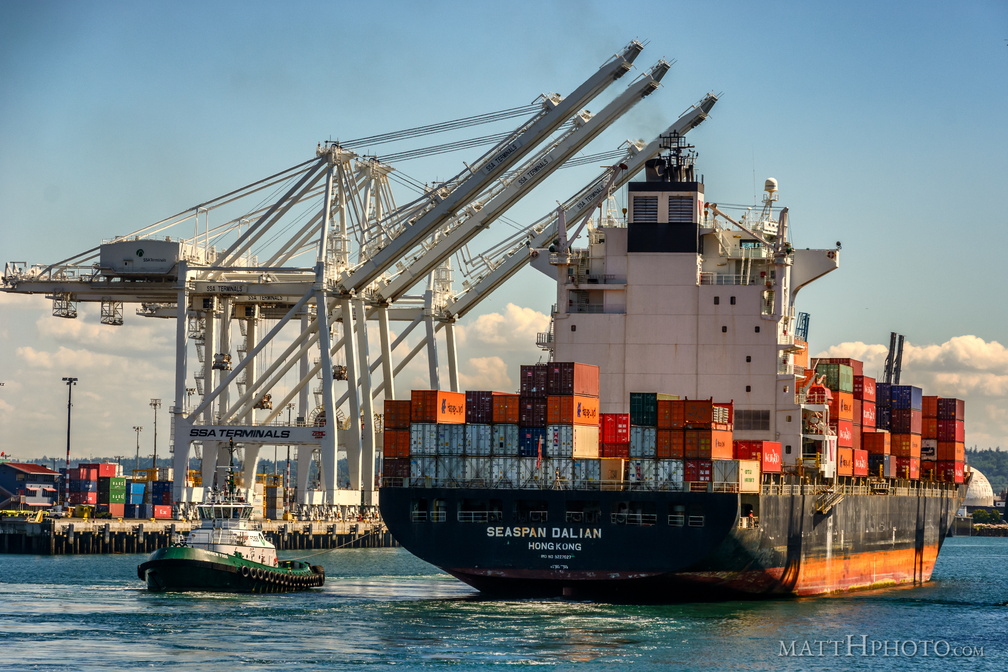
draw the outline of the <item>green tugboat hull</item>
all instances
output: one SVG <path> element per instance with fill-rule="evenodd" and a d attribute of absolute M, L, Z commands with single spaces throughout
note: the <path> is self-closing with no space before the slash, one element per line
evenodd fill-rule
<path fill-rule="evenodd" d="M 228 555 L 185 546 L 172 546 L 156 550 L 145 562 L 138 566 L 138 577 L 146 583 L 149 590 L 159 592 L 211 591 L 218 592 L 255 593 L 290 592 L 305 590 L 322 586 L 325 580 L 324 569 L 319 566 L 297 561 L 284 561 L 273 567 L 242 558 L 236 555 Z"/>

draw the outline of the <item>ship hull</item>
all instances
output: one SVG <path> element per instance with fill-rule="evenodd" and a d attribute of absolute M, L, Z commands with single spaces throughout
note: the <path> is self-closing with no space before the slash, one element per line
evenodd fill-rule
<path fill-rule="evenodd" d="M 160 549 L 151 554 L 148 560 L 138 566 L 138 577 L 145 582 L 149 590 L 157 592 L 178 592 L 201 591 L 248 593 L 291 592 L 310 589 L 323 585 L 325 578 L 323 568 L 300 562 L 283 562 L 273 567 L 241 558 L 184 546 L 173 546 Z"/>
<path fill-rule="evenodd" d="M 651 491 L 508 490 L 423 487 L 385 487 L 381 493 L 382 517 L 399 543 L 414 554 L 485 593 L 510 596 L 556 596 L 662 602 L 707 599 L 813 595 L 929 581 L 939 551 L 965 490 L 963 486 L 903 482 L 871 486 L 863 479 L 853 479 L 842 488 L 846 495 L 823 511 L 822 485 L 770 476 L 759 493 Z"/>

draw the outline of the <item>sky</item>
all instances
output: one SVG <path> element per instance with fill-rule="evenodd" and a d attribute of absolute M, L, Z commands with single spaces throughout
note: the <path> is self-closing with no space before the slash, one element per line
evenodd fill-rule
<path fill-rule="evenodd" d="M 568 94 L 632 39 L 646 44 L 633 73 L 610 88 L 610 97 L 661 58 L 674 64 L 661 87 L 588 147 L 587 153 L 614 149 L 629 138 L 649 141 L 709 91 L 721 95 L 710 119 L 690 134 L 710 202 L 755 205 L 765 177 L 777 178 L 796 247 L 842 247 L 840 269 L 798 293 L 798 309 L 809 313 L 812 354 L 862 358 L 868 375 L 881 377 L 890 331 L 906 335 L 902 379 L 930 393 L 967 399 L 967 446 L 1008 448 L 1008 319 L 1001 296 L 1008 283 L 1000 240 L 1008 218 L 999 201 L 1008 175 L 1008 4 L 999 0 L 962 3 L 794 2 L 439 2 L 90 2 L 9 0 L 0 4 L 0 262 L 53 263 L 311 158 L 319 140 L 357 138 L 525 105 L 544 93 Z M 73 392 L 73 457 L 151 454 L 156 415 L 159 455 L 165 455 L 174 372 L 174 323 L 127 314 L 123 327 L 102 326 L 93 304 L 81 304 L 78 320 L 56 319 L 44 297 L 0 294 L 0 450 L 22 459 L 62 456 L 66 449 L 67 375 L 80 379 Z M 514 390 L 520 365 L 540 359 L 534 335 L 546 329 L 554 292 L 546 278 L 527 268 L 458 325 L 462 388 Z M 599 171 L 560 171 L 508 214 L 516 223 L 536 220 Z M 471 150 L 397 164 L 397 171 L 423 182 L 451 177 L 482 152 Z M 412 368 L 398 388 L 425 387 L 423 365 Z M 154 397 L 166 400 L 158 416 L 148 404 Z"/>

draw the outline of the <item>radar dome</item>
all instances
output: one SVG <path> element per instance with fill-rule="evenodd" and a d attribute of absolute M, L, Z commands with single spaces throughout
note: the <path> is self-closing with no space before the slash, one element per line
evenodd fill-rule
<path fill-rule="evenodd" d="M 990 507 L 994 506 L 994 497 L 992 487 L 989 481 L 980 471 L 975 468 L 971 467 L 972 475 L 965 499 L 964 505 L 968 507 Z"/>
<path fill-rule="evenodd" d="M 774 178 L 771 177 L 766 179 L 765 184 L 765 191 L 769 193 L 775 193 L 778 189 L 778 181 Z"/>

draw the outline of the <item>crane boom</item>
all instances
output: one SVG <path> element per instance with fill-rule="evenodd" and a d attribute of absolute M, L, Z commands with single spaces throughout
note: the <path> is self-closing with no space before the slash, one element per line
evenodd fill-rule
<path fill-rule="evenodd" d="M 590 119 L 551 149 L 527 163 L 523 171 L 481 209 L 456 225 L 432 247 L 420 255 L 385 286 L 376 290 L 376 299 L 395 300 L 427 274 L 499 217 L 525 194 L 539 184 L 569 158 L 586 145 L 637 103 L 655 90 L 671 66 L 663 60 Z"/>
<path fill-rule="evenodd" d="M 531 229 L 538 232 L 531 239 L 516 246 L 506 253 L 503 260 L 492 270 L 477 281 L 468 289 L 445 306 L 445 314 L 449 317 L 461 317 L 529 262 L 529 255 L 522 252 L 528 248 L 545 247 L 557 235 L 557 222 L 555 213 L 551 213 Z M 657 156 L 660 151 L 660 137 L 674 132 L 683 135 L 703 122 L 717 101 L 717 95 L 708 94 L 704 99 L 688 110 L 662 134 L 639 151 L 632 151 L 621 161 L 628 166 L 615 181 L 614 188 L 619 188 L 635 176 L 643 167 L 646 161 Z M 576 222 L 597 199 L 608 179 L 607 173 L 603 173 L 564 205 L 569 221 Z"/>
<path fill-rule="evenodd" d="M 592 99 L 628 71 L 644 47 L 637 41 L 632 41 L 623 51 L 608 62 L 566 98 L 558 101 L 548 101 L 541 114 L 502 146 L 498 146 L 487 161 L 473 171 L 469 177 L 417 220 L 408 226 L 385 247 L 363 262 L 338 283 L 342 292 L 359 292 L 472 199 L 505 171 L 518 162 Z"/>

